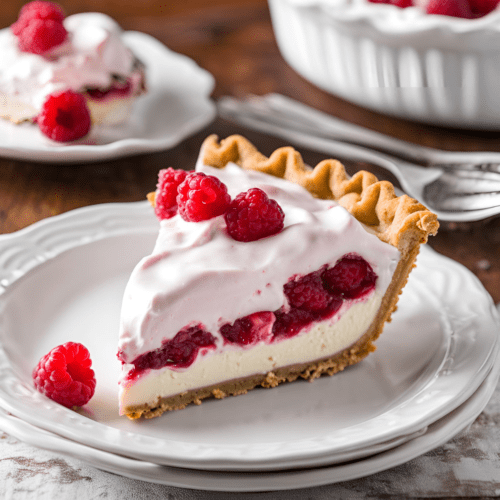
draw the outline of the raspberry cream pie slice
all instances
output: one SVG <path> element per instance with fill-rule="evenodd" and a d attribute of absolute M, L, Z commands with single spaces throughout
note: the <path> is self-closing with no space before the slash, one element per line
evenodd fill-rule
<path fill-rule="evenodd" d="M 422 243 L 438 229 L 437 217 L 409 196 L 395 197 L 393 186 L 364 171 L 349 178 L 340 162 L 326 159 L 311 170 L 293 148 L 280 148 L 267 159 L 241 136 L 232 136 L 220 142 L 212 135 L 204 143 L 194 172 L 167 169 L 160 172 L 157 190 L 149 197 L 161 222 L 158 239 L 152 253 L 136 265 L 124 293 L 118 356 L 123 365 L 120 386 L 120 412 L 132 419 L 155 416 L 208 398 L 243 394 L 257 386 L 270 387 L 301 377 L 310 381 L 324 373 L 331 375 L 361 360 L 375 349 L 374 343 L 394 309 Z"/>
<path fill-rule="evenodd" d="M 35 1 L 27 4 L 22 8 L 18 20 L 9 28 L 0 30 L 0 116 L 16 123 L 36 120 L 48 96 L 69 90 L 84 95 L 94 124 L 116 125 L 127 119 L 135 99 L 146 91 L 145 72 L 144 66 L 122 40 L 122 31 L 116 22 L 106 15 L 98 13 L 84 13 L 65 17 L 61 8 L 52 2 Z"/>

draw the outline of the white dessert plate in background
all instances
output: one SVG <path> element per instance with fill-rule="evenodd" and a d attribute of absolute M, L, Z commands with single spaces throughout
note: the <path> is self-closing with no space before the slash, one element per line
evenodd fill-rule
<path fill-rule="evenodd" d="M 45 137 L 36 125 L 28 124 L 15 125 L 6 120 L 0 119 L 0 156 L 8 157 L 16 159 L 57 163 L 99 161 L 135 154 L 153 152 L 168 149 L 175 146 L 184 139 L 200 130 L 214 119 L 216 113 L 215 106 L 210 98 L 215 82 L 213 76 L 186 56 L 173 52 L 156 39 L 146 34 L 138 32 L 125 32 L 123 38 L 125 42 L 141 60 L 145 64 L 148 93 L 138 98 L 134 105 L 131 117 L 127 123 L 114 127 L 95 126 L 88 137 L 72 143 L 57 143 Z"/>
<path fill-rule="evenodd" d="M 132 459 L 93 448 L 66 439 L 32 425 L 0 409 L 0 428 L 20 440 L 34 446 L 77 459 L 90 466 L 127 477 L 155 483 L 198 490 L 244 492 L 288 490 L 331 484 L 363 477 L 400 465 L 442 445 L 468 427 L 484 409 L 494 392 L 498 382 L 500 371 L 498 360 L 495 366 L 476 392 L 464 403 L 443 418 L 432 424 L 420 435 L 402 445 L 365 459 L 343 464 L 317 468 L 262 473 L 256 472 L 225 472 L 194 470 L 169 467 Z"/>
<path fill-rule="evenodd" d="M 63 437 L 100 450 L 163 465 L 208 470 L 273 470 L 330 465 L 350 454 L 397 442 L 442 418 L 470 398 L 488 374 L 497 356 L 499 321 L 493 302 L 476 277 L 457 263 L 424 247 L 393 319 L 377 342 L 378 350 L 362 362 L 333 377 L 325 377 L 311 383 L 299 381 L 270 390 L 257 389 L 242 397 L 213 400 L 150 420 L 131 421 L 118 415 L 117 390 L 119 364 L 116 358 L 118 324 L 123 290 L 133 266 L 152 249 L 159 226 L 148 202 L 122 204 L 105 204 L 83 208 L 44 220 L 18 232 L 0 238 L 0 406 L 22 420 Z M 97 379 L 96 395 L 80 412 L 70 411 L 43 396 L 32 387 L 31 372 L 41 356 L 55 346 L 67 341 L 83 342 L 91 352 Z"/>

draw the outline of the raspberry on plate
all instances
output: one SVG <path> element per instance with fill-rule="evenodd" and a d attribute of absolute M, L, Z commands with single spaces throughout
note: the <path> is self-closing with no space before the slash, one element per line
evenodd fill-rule
<path fill-rule="evenodd" d="M 56 402 L 69 408 L 76 406 L 83 406 L 91 399 L 95 391 L 96 381 L 94 372 L 91 367 L 92 363 L 89 352 L 86 347 L 79 343 L 68 342 L 52 349 L 49 353 L 42 357 L 33 371 L 32 377 L 37 390 Z"/>
<path fill-rule="evenodd" d="M 235 240 L 245 242 L 254 241 L 277 233 L 282 230 L 284 223 L 284 215 L 283 211 L 277 202 L 269 198 L 264 191 L 258 188 L 253 188 L 245 192 L 238 194 L 232 202 L 224 216 L 227 226 L 227 230 L 230 236 Z"/>
<path fill-rule="evenodd" d="M 197 222 L 210 219 L 223 214 L 226 210 L 231 200 L 224 183 L 215 177 L 201 173 L 189 173 L 178 188 L 177 202 L 180 215 L 185 220 L 189 222 Z"/>
<path fill-rule="evenodd" d="M 37 120 L 41 132 L 52 140 L 60 142 L 67 142 L 75 140 L 87 135 L 91 127 L 91 122 L 90 113 L 86 103 L 85 98 L 80 94 L 69 90 L 49 95 L 43 105 Z"/>
<path fill-rule="evenodd" d="M 159 170 L 157 189 L 155 195 L 155 214 L 159 220 L 168 219 L 176 215 L 178 211 L 178 207 L 176 199 L 178 192 L 178 187 L 185 179 L 188 173 L 188 171 L 170 168 Z"/>

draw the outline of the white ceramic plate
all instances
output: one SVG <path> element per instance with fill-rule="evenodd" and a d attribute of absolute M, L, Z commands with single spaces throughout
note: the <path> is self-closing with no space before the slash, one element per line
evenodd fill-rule
<path fill-rule="evenodd" d="M 271 390 L 257 389 L 243 397 L 214 400 L 151 420 L 133 422 L 118 416 L 117 387 L 119 364 L 115 357 L 121 298 L 126 281 L 135 263 L 152 248 L 159 227 L 148 202 L 125 204 L 109 204 L 83 208 L 46 220 L 0 239 L 0 406 L 23 420 L 64 437 L 101 450 L 164 465 L 199 469 L 236 470 L 271 470 L 331 464 L 350 453 L 388 443 L 421 430 L 452 411 L 470 397 L 488 374 L 498 351 L 499 318 L 493 302 L 477 279 L 462 266 L 427 249 L 422 250 L 418 265 L 400 301 L 398 311 L 379 340 L 377 352 L 342 373 L 310 383 L 296 382 Z M 91 351 L 98 382 L 95 397 L 78 413 L 57 405 L 33 389 L 30 373 L 40 357 L 53 347 L 69 340 L 83 342 Z"/>
<path fill-rule="evenodd" d="M 124 41 L 146 65 L 148 93 L 137 99 L 130 120 L 124 125 L 113 127 L 94 127 L 88 137 L 70 144 L 62 144 L 54 142 L 44 136 L 36 126 L 29 124 L 15 125 L 5 120 L 0 119 L 0 155 L 17 159 L 58 163 L 98 161 L 134 154 L 152 152 L 167 149 L 175 146 L 185 138 L 201 129 L 213 120 L 216 114 L 215 105 L 209 98 L 214 86 L 214 79 L 211 74 L 201 68 L 192 60 L 185 56 L 173 52 L 151 36 L 138 32 L 124 32 Z"/>
<path fill-rule="evenodd" d="M 344 464 L 318 468 L 275 472 L 221 472 L 192 470 L 168 467 L 124 457 L 93 448 L 65 439 L 34 426 L 0 409 L 0 428 L 18 439 L 37 447 L 75 458 L 90 466 L 127 477 L 155 483 L 191 489 L 240 492 L 247 491 L 264 491 L 287 490 L 317 486 L 361 478 L 400 465 L 442 445 L 468 427 L 474 421 L 484 408 L 495 390 L 500 375 L 500 364 L 497 362 L 494 368 L 471 398 L 446 416 L 431 425 L 419 436 L 396 448 L 365 459 Z"/>

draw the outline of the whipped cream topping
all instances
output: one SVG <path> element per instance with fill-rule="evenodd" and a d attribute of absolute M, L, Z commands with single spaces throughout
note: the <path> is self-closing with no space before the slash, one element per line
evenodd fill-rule
<path fill-rule="evenodd" d="M 121 38 L 122 30 L 114 20 L 104 14 L 96 13 L 83 13 L 67 17 L 63 22 L 68 34 L 67 41 L 43 55 L 21 52 L 18 47 L 17 39 L 8 27 L 0 31 L 0 92 L 9 96 L 13 99 L 39 110 L 47 96 L 53 92 L 70 89 L 76 91 L 81 91 L 88 87 L 106 89 L 113 83 L 112 75 L 128 77 L 134 69 L 135 57 L 129 48 L 125 46 Z"/>
<path fill-rule="evenodd" d="M 173 338 L 177 332 L 189 324 L 200 323 L 217 338 L 217 348 L 202 357 L 208 358 L 224 351 L 241 351 L 241 347 L 224 344 L 218 330 L 224 324 L 255 312 L 278 310 L 286 301 L 282 287 L 293 275 L 311 273 L 326 264 L 332 265 L 345 254 L 355 252 L 367 260 L 378 276 L 375 293 L 378 303 L 388 287 L 399 258 L 399 251 L 370 233 L 342 207 L 330 200 L 315 199 L 303 188 L 291 182 L 262 173 L 245 171 L 233 164 L 228 164 L 223 171 L 198 163 L 196 170 L 216 176 L 226 184 L 231 198 L 252 187 L 259 187 L 280 204 L 285 214 L 284 229 L 278 234 L 252 242 L 237 242 L 227 234 L 223 216 L 196 223 L 184 221 L 179 215 L 161 222 L 158 239 L 151 255 L 141 260 L 132 273 L 124 294 L 121 318 L 119 349 L 125 362 L 130 363 L 139 355 L 161 347 L 162 341 Z M 169 369 L 183 373 L 188 369 Z M 132 366 L 125 365 L 124 372 Z"/>

